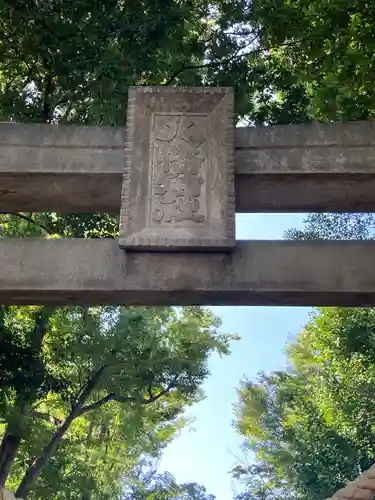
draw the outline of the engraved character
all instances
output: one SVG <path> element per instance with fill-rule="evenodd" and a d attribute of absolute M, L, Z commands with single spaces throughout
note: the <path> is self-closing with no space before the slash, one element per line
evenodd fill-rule
<path fill-rule="evenodd" d="M 201 187 L 203 183 L 202 177 L 198 175 L 200 172 L 200 167 L 204 160 L 204 158 L 195 153 L 188 158 L 185 162 L 182 183 L 177 193 L 179 197 L 178 213 L 176 216 L 176 221 L 191 220 L 194 222 L 200 223 L 205 220 L 205 216 L 197 213 L 200 207 L 200 203 L 198 199 L 201 193 Z"/>
<path fill-rule="evenodd" d="M 158 165 L 154 174 L 158 173 L 153 189 L 155 195 L 152 216 L 153 221 L 157 223 L 163 221 L 167 223 L 190 220 L 197 223 L 202 223 L 205 219 L 204 214 L 199 214 L 201 189 L 203 183 L 203 179 L 200 174 L 205 157 L 200 154 L 200 148 L 206 139 L 203 127 L 194 119 L 177 116 L 158 116 L 155 121 L 156 128 L 155 132 L 154 165 Z"/>

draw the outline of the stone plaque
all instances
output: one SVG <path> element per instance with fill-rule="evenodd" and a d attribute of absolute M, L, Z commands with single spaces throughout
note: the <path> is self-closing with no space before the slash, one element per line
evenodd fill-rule
<path fill-rule="evenodd" d="M 229 250 L 235 246 L 234 153 L 233 93 L 230 88 L 133 87 L 129 91 L 125 168 L 123 182 L 120 224 L 120 246 L 126 249 L 172 251 L 185 250 Z"/>

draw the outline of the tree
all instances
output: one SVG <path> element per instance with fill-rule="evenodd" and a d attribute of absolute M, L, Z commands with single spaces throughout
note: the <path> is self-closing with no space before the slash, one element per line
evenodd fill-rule
<path fill-rule="evenodd" d="M 166 472 L 162 473 L 157 473 L 156 467 L 151 463 L 141 462 L 125 479 L 124 495 L 123 500 L 215 500 L 214 496 L 207 493 L 204 487 L 193 483 L 178 484 L 172 474 Z"/>
<path fill-rule="evenodd" d="M 372 316 L 368 310 L 319 310 L 298 339 L 297 344 L 307 335 L 303 347 L 292 346 L 289 355 L 290 365 L 287 371 L 260 376 L 256 382 L 245 381 L 239 392 L 238 426 L 248 442 L 247 448 L 256 456 L 255 464 L 241 464 L 234 472 L 247 483 L 246 492 L 238 498 L 273 499 L 325 498 L 373 461 L 371 438 L 371 417 L 359 428 L 354 415 L 361 416 L 371 411 L 368 407 L 372 381 L 370 376 L 367 387 L 356 392 L 356 385 L 362 388 L 366 370 L 370 370 L 371 339 L 366 354 L 358 352 L 358 341 L 372 330 Z M 253 0 L 251 7 L 251 27 L 259 33 L 259 56 L 255 59 L 258 76 L 254 84 L 256 98 L 251 116 L 255 123 L 291 123 L 318 120 L 353 120 L 371 118 L 374 113 L 374 75 L 372 69 L 374 58 L 374 32 L 375 8 L 367 2 L 333 0 L 325 1 Z M 373 214 L 309 214 L 303 231 L 288 231 L 286 237 L 296 239 L 368 239 L 373 237 Z M 343 331 L 347 333 L 343 342 L 350 362 L 342 354 L 328 349 L 328 342 L 335 346 Z"/>
<path fill-rule="evenodd" d="M 325 240 L 362 240 L 373 239 L 373 231 L 375 223 L 374 214 L 350 213 L 341 213 L 317 214 L 313 213 L 308 215 L 304 221 L 304 229 L 300 230 L 292 229 L 287 231 L 285 235 L 287 239 L 304 240 L 324 239 Z"/>
<path fill-rule="evenodd" d="M 375 459 L 373 436 L 374 419 L 372 410 L 375 381 L 372 376 L 374 364 L 375 309 L 361 309 L 322 308 L 315 311 L 309 322 L 288 348 L 288 370 L 260 376 L 256 382 L 245 381 L 239 390 L 238 429 L 247 438 L 248 448 L 256 457 L 255 465 L 240 466 L 234 471 L 248 483 L 248 493 L 257 499 L 286 498 L 301 499 L 307 497 L 316 500 L 327 497 L 372 465 Z"/>
<path fill-rule="evenodd" d="M 267 56 L 263 51 L 259 67 L 264 69 L 263 94 L 272 95 L 269 111 L 272 120 L 273 109 L 281 109 L 286 107 L 289 100 L 297 109 L 305 109 L 305 118 L 298 112 L 302 121 L 307 117 L 322 120 L 347 120 L 366 119 L 373 116 L 375 107 L 374 80 L 373 70 L 375 42 L 374 32 L 375 10 L 373 3 L 362 0 L 314 0 L 310 2 L 285 0 L 253 0 L 251 7 L 251 23 L 260 35 L 259 45 L 261 49 L 268 49 Z M 286 87 L 288 82 L 294 93 L 287 91 Z"/>
<path fill-rule="evenodd" d="M 199 399 L 199 385 L 206 375 L 206 358 L 212 350 L 227 351 L 229 337 L 216 334 L 217 318 L 201 308 L 182 309 L 86 308 L 53 308 L 32 307 L 1 308 L 0 369 L 1 390 L 0 415 L 3 419 L 4 434 L 0 450 L 1 478 L 3 484 L 10 474 L 7 484 L 25 498 L 36 477 L 43 470 L 43 476 L 33 488 L 31 498 L 51 497 L 61 499 L 94 491 L 97 498 L 112 499 L 121 492 L 120 479 L 127 470 L 135 465 L 142 454 L 158 454 L 183 423 L 183 407 Z M 56 237 L 59 230 L 65 236 L 71 235 L 100 237 L 113 235 L 113 220 L 106 218 L 74 216 L 62 218 L 54 214 L 17 214 L 1 216 L 3 236 L 38 236 Z M 62 489 L 56 492 L 56 484 L 60 484 Z"/>
<path fill-rule="evenodd" d="M 0 16 L 0 32 L 2 43 L 0 58 L 1 75 L 0 84 L 1 93 L 0 114 L 2 120 L 122 125 L 126 121 L 127 87 L 131 85 L 150 84 L 198 85 L 205 82 L 218 84 L 230 80 L 239 89 L 246 81 L 243 51 L 250 51 L 256 35 L 246 24 L 248 10 L 246 0 L 237 0 L 233 2 L 197 0 L 130 1 L 108 0 L 99 3 L 86 0 L 37 0 L 15 1 L 3 0 Z"/>
<path fill-rule="evenodd" d="M 180 310 L 135 308 L 67 308 L 46 312 L 46 308 L 2 308 L 1 347 L 2 418 L 7 425 L 3 440 L 2 469 L 5 480 L 17 451 L 20 456 L 14 465 L 9 485 L 15 487 L 22 471 L 26 470 L 16 492 L 17 496 L 26 498 L 40 473 L 48 466 L 55 479 L 61 474 L 64 480 L 64 454 L 51 462 L 60 444 L 71 453 L 81 448 L 73 460 L 80 460 L 87 465 L 92 462 L 101 467 L 106 460 L 117 480 L 142 452 L 156 453 L 169 441 L 182 422 L 181 418 L 184 406 L 199 399 L 199 386 L 207 374 L 206 359 L 211 351 L 227 352 L 228 337 L 216 334 L 216 319 L 209 313 L 198 308 Z M 133 461 L 122 463 L 120 456 L 126 457 L 130 451 L 134 456 Z M 44 492 L 53 486 L 44 478 Z M 9 442 L 17 444 L 10 450 L 6 451 Z M 124 438 L 128 444 L 122 452 Z M 22 448 L 21 439 L 26 442 Z"/>
<path fill-rule="evenodd" d="M 50 309 L 36 307 L 1 309 L 1 326 L 3 390 L 1 404 L 4 433 L 0 453 L 0 485 L 10 474 L 9 482 L 14 489 L 27 469 L 18 491 L 25 497 L 34 478 L 44 467 L 44 473 L 31 495 L 64 497 L 64 491 L 56 492 L 51 486 L 58 483 L 71 490 L 73 497 L 88 486 L 95 491 L 95 484 L 106 479 L 108 484 L 123 473 L 126 461 L 147 451 L 159 449 L 173 434 L 184 404 L 188 404 L 198 397 L 199 382 L 205 375 L 205 358 L 214 349 L 226 349 L 226 340 L 209 331 L 216 321 L 200 309 L 186 310 L 180 317 L 175 310 L 144 311 L 129 331 L 126 322 L 140 313 L 133 309 L 105 308 L 76 308 Z M 0 12 L 0 117 L 2 121 L 122 125 L 126 121 L 127 86 L 143 84 L 199 84 L 203 82 L 224 81 L 244 57 L 240 52 L 250 41 L 253 33 L 241 24 L 246 16 L 246 2 L 219 2 L 169 0 L 164 2 L 107 0 L 103 2 L 47 0 L 2 0 Z M 118 217 L 100 214 L 70 215 L 17 213 L 1 215 L 1 236 L 80 237 L 117 237 Z M 155 342 L 156 357 L 164 351 L 169 353 L 166 360 L 149 365 L 151 357 L 147 358 L 143 327 L 150 332 L 149 342 Z M 106 339 L 119 343 L 120 354 L 131 364 L 130 372 L 117 371 L 121 365 Z M 87 436 L 98 436 L 98 428 L 110 421 L 111 437 L 109 444 L 103 434 L 88 447 Z M 109 399 L 101 406 L 82 413 L 83 409 L 104 399 Z M 87 346 L 76 339 L 86 339 L 94 350 L 81 352 Z M 245 76 L 237 70 L 236 87 L 241 84 Z M 119 341 L 127 339 L 133 351 Z M 105 465 L 110 452 L 113 463 Z M 143 369 L 134 364 L 147 361 Z M 127 444 L 119 449 L 125 435 Z M 91 472 L 92 463 L 96 465 L 95 474 Z M 119 457 L 119 468 L 113 458 Z M 41 442 L 47 444 L 42 452 Z"/>

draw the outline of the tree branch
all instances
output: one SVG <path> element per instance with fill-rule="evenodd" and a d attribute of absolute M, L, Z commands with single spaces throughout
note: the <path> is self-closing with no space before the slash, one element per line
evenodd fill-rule
<path fill-rule="evenodd" d="M 13 216 L 30 223 L 40 227 L 43 230 L 47 233 L 51 235 L 55 233 L 48 228 L 48 227 L 43 224 L 36 221 L 31 217 L 21 213 L 17 212 L 0 212 L 0 215 L 8 215 Z"/>
<path fill-rule="evenodd" d="M 56 451 L 66 433 L 69 429 L 72 423 L 79 415 L 84 403 L 94 390 L 107 366 L 103 365 L 98 370 L 94 371 L 78 394 L 75 403 L 70 412 L 57 428 L 49 441 L 43 449 L 41 453 L 31 464 L 26 471 L 16 491 L 16 497 L 25 499 L 28 495 L 34 483 Z"/>
<path fill-rule="evenodd" d="M 246 47 L 255 42 L 258 37 L 259 39 L 259 33 L 256 37 L 243 47 L 240 48 L 235 54 L 228 58 L 220 61 L 214 62 L 203 63 L 199 65 L 188 65 L 181 68 L 174 73 L 172 75 L 167 81 L 164 85 L 168 86 L 172 84 L 175 79 L 182 73 L 189 70 L 195 70 L 207 68 L 216 68 L 221 66 L 225 66 L 238 59 L 252 55 L 256 55 L 265 52 L 277 47 L 264 47 L 243 53 L 240 52 Z M 296 40 L 282 44 L 280 44 L 277 48 L 293 46 L 309 38 L 307 37 L 305 38 Z"/>
<path fill-rule="evenodd" d="M 243 54 L 240 54 L 241 51 L 253 43 L 259 38 L 259 34 L 258 34 L 248 42 L 242 47 L 238 48 L 238 50 L 231 56 L 225 59 L 215 62 L 203 63 L 199 65 L 190 65 L 184 66 L 175 72 L 167 81 L 164 85 L 168 86 L 173 82 L 175 78 L 185 71 L 197 69 L 212 68 L 220 67 L 222 65 L 226 65 L 240 57 L 248 55 L 253 53 L 251 52 Z"/>
<path fill-rule="evenodd" d="M 174 387 L 174 383 L 172 384 L 171 382 L 166 389 L 164 389 L 157 394 L 147 399 L 142 399 L 140 403 L 146 405 L 156 401 L 162 397 L 163 396 L 169 393 L 170 390 Z"/>
<path fill-rule="evenodd" d="M 148 392 L 150 395 L 150 397 L 146 399 L 141 397 L 135 396 L 124 396 L 117 394 L 113 392 L 108 394 L 102 398 L 91 404 L 82 407 L 78 413 L 78 417 L 86 413 L 100 408 L 104 405 L 109 402 L 130 403 L 138 403 L 142 405 L 147 405 L 152 403 L 156 401 L 168 393 L 174 387 L 177 380 L 178 376 L 175 376 L 171 383 L 164 389 L 154 396 L 152 393 L 151 388 L 148 388 Z"/>
<path fill-rule="evenodd" d="M 152 387 L 153 386 L 149 385 L 147 391 L 149 395 L 150 399 L 151 398 L 155 397 L 153 396 Z"/>
<path fill-rule="evenodd" d="M 51 96 L 54 87 L 52 74 L 49 71 L 45 79 L 44 94 L 43 98 L 42 113 L 42 120 L 46 123 L 50 123 L 52 118 L 51 100 Z M 48 66 L 48 64 L 44 58 L 45 65 Z"/>
<path fill-rule="evenodd" d="M 92 392 L 96 386 L 104 372 L 108 367 L 108 365 L 103 365 L 95 372 L 91 376 L 83 385 L 80 389 L 76 397 L 75 406 L 77 410 L 79 410 L 78 406 L 82 407 L 85 402 Z"/>
<path fill-rule="evenodd" d="M 39 418 L 53 424 L 57 426 L 61 425 L 62 421 L 56 417 L 53 416 L 46 413 L 40 412 L 36 410 L 31 411 L 31 415 L 37 418 Z"/>
<path fill-rule="evenodd" d="M 114 401 L 114 393 L 109 393 L 104 397 L 93 403 L 82 407 L 78 415 L 80 416 L 90 411 L 92 411 L 100 408 L 105 404 L 109 402 Z"/>
<path fill-rule="evenodd" d="M 280 498 L 274 491 L 266 482 L 263 478 L 262 475 L 260 475 L 258 476 L 265 487 L 271 494 L 275 500 L 281 500 L 281 496 Z"/>

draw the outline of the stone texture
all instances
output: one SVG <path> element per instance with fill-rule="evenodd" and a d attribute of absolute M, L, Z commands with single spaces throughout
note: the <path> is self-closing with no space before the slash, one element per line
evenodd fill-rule
<path fill-rule="evenodd" d="M 320 212 L 375 212 L 375 171 L 373 175 L 351 174 L 340 174 L 332 175 L 307 173 L 303 174 L 239 175 L 235 176 L 236 212 L 241 213 L 297 213 Z"/>
<path fill-rule="evenodd" d="M 120 249 L 116 240 L 51 240 L 13 239 L 2 238 L 0 242 L 0 303 L 5 304 L 32 304 L 47 303 L 60 305 L 69 304 L 217 305 L 306 306 L 375 306 L 375 272 L 373 264 L 375 252 L 375 241 L 315 241 L 305 242 L 283 241 L 239 241 L 233 253 L 204 253 L 124 252 Z"/>
<path fill-rule="evenodd" d="M 124 142 L 125 128 L 113 127 L 80 126 L 39 124 L 18 124 L 0 123 L 0 173 L 9 173 L 76 174 L 104 174 L 119 173 L 124 160 Z"/>
<path fill-rule="evenodd" d="M 374 124 L 370 121 L 340 124 L 299 125 L 235 129 L 236 212 L 257 212 L 364 211 L 375 212 L 375 191 Z M 119 213 L 120 207 L 122 178 L 125 159 L 125 129 L 114 127 L 85 127 L 30 124 L 25 125 L 0 123 L 0 211 L 19 211 L 100 212 Z"/>
<path fill-rule="evenodd" d="M 233 91 L 228 88 L 133 87 L 129 91 L 129 97 L 125 154 L 125 167 L 120 217 L 120 246 L 127 249 L 180 251 L 185 250 L 222 250 L 234 248 L 235 242 L 234 164 Z"/>
<path fill-rule="evenodd" d="M 75 212 L 119 212 L 120 204 L 125 128 L 109 127 L 62 126 L 42 124 L 18 124 L 0 123 L 0 211 L 55 211 L 68 213 Z"/>

